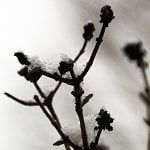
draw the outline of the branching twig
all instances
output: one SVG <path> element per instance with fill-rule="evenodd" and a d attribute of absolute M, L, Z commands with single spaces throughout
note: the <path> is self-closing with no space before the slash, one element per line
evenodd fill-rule
<path fill-rule="evenodd" d="M 28 56 L 21 52 L 16 52 L 15 55 L 18 59 L 18 60 L 24 67 L 18 72 L 20 76 L 26 77 L 25 78 L 25 79 L 33 83 L 39 94 L 44 100 L 42 103 L 37 95 L 33 96 L 36 102 L 26 102 L 15 97 L 8 93 L 4 93 L 6 95 L 15 101 L 23 105 L 28 106 L 35 106 L 39 105 L 41 109 L 53 126 L 57 131 L 61 137 L 65 145 L 66 150 L 70 150 L 70 146 L 74 149 L 79 150 L 83 150 L 82 148 L 71 141 L 68 136 L 64 134 L 64 133 L 61 129 L 61 125 L 58 118 L 53 106 L 53 100 L 54 96 L 63 82 L 74 87 L 74 92 L 73 90 L 72 94 L 75 98 L 75 109 L 77 113 L 77 115 L 79 119 L 82 139 L 84 150 L 89 150 L 88 138 L 84 119 L 83 112 L 83 108 L 82 108 L 89 100 L 93 95 L 91 94 L 85 97 L 83 100 L 81 99 L 84 92 L 80 84 L 90 69 L 93 63 L 101 43 L 102 43 L 105 30 L 108 25 L 112 20 L 114 18 L 113 13 L 110 6 L 106 5 L 102 7 L 100 16 L 101 18 L 100 23 L 103 23 L 101 31 L 99 36 L 96 40 L 96 43 L 88 62 L 85 68 L 81 74 L 77 77 L 76 76 L 73 69 L 74 65 L 74 64 L 81 56 L 84 52 L 87 44 L 91 39 L 93 37 L 93 33 L 95 29 L 94 24 L 91 22 L 87 23 L 84 27 L 84 31 L 83 36 L 84 40 L 85 40 L 83 45 L 77 56 L 76 56 L 74 60 L 69 59 L 69 61 L 62 61 L 58 64 L 61 65 L 58 67 L 59 73 L 55 72 L 54 74 L 42 69 L 41 64 L 34 66 L 28 57 Z M 37 82 L 41 77 L 43 75 L 53 79 L 60 82 L 56 85 L 56 86 L 54 90 L 50 92 L 48 96 L 46 96 L 40 87 Z M 105 125 L 102 129 L 108 128 L 108 129 L 112 130 L 112 128 L 109 124 L 113 122 L 113 120 L 110 116 L 108 113 L 106 117 L 104 114 L 102 122 L 104 125 L 106 120 L 108 122 L 106 128 Z M 100 136 L 101 130 L 99 130 L 96 138 L 94 144 L 94 149 L 98 143 L 99 138 Z M 62 77 L 67 71 L 71 71 L 70 72 L 72 79 Z M 101 111 L 104 112 L 105 114 L 105 111 Z M 46 108 L 47 106 L 48 110 Z M 33 65 L 34 67 L 31 66 Z"/>
<path fill-rule="evenodd" d="M 99 37 L 95 40 L 97 41 L 95 46 L 93 50 L 90 58 L 86 65 L 85 69 L 84 70 L 79 77 L 78 77 L 81 82 L 89 70 L 92 65 L 94 60 L 99 48 L 101 43 L 103 40 L 102 41 L 105 32 L 106 26 L 107 28 L 106 24 L 103 24 Z"/>
<path fill-rule="evenodd" d="M 90 148 L 90 150 L 95 150 L 96 146 L 98 145 L 98 141 L 99 141 L 102 130 L 103 129 L 99 129 L 96 136 L 94 143 L 91 143 Z"/>
<path fill-rule="evenodd" d="M 90 102 L 89 101 L 93 96 L 93 94 L 89 94 L 89 95 L 85 97 L 82 101 L 81 106 L 83 107 L 86 103 Z"/>
<path fill-rule="evenodd" d="M 87 44 L 88 42 L 88 40 L 85 40 L 83 46 L 76 57 L 75 56 L 74 62 L 76 62 L 84 52 Z"/>
<path fill-rule="evenodd" d="M 35 82 L 33 83 L 35 87 L 39 93 L 42 98 L 46 99 L 46 96 L 45 95 L 39 86 L 37 82 Z"/>
<path fill-rule="evenodd" d="M 73 85 L 73 84 L 72 80 L 65 78 L 62 77 L 56 73 L 54 74 L 52 74 L 43 70 L 42 69 L 42 74 L 47 77 L 54 79 L 54 80 L 59 81 L 65 83 L 69 85 Z"/>
<path fill-rule="evenodd" d="M 37 106 L 39 105 L 35 102 L 30 101 L 26 101 L 19 99 L 12 95 L 6 92 L 4 94 L 8 97 L 15 101 L 16 102 L 22 105 L 27 106 Z"/>
<path fill-rule="evenodd" d="M 34 98 L 35 100 L 38 104 L 45 115 L 49 120 L 54 127 L 62 138 L 64 142 L 71 146 L 71 147 L 75 149 L 82 150 L 82 148 L 77 145 L 74 144 L 69 138 L 69 137 L 64 134 L 62 130 L 61 130 L 56 122 L 52 117 L 47 111 L 43 105 L 40 101 L 37 95 L 35 95 Z"/>
<path fill-rule="evenodd" d="M 75 105 L 76 103 L 75 109 L 77 113 L 79 119 L 81 131 L 82 140 L 83 144 L 85 150 L 88 150 L 88 139 L 85 125 L 85 121 L 84 120 L 82 106 L 81 101 L 81 97 L 83 93 L 82 92 L 80 85 L 80 83 L 78 82 L 73 70 L 74 69 L 70 70 L 71 75 L 73 80 L 74 80 L 74 92 L 73 96 L 75 97 Z"/>
<path fill-rule="evenodd" d="M 142 73 L 145 86 L 145 99 L 142 100 L 146 100 L 145 101 L 147 105 L 146 104 L 147 108 L 147 119 L 144 119 L 145 123 L 149 126 L 150 129 L 150 113 L 149 108 L 150 110 L 150 104 L 149 106 L 150 102 L 150 88 L 147 76 L 145 67 L 146 67 L 143 61 L 142 64 L 140 68 Z M 150 150 L 150 132 L 149 130 L 148 139 L 148 148 L 147 146 L 148 150 Z"/>
<path fill-rule="evenodd" d="M 60 85 L 59 83 L 54 90 L 50 92 L 50 95 L 49 94 L 47 98 L 37 83 L 36 81 L 34 84 L 34 85 L 41 96 L 42 97 L 44 98 L 44 105 L 46 105 L 46 106 L 54 119 L 55 119 L 59 128 L 61 128 L 61 125 L 57 115 L 52 104 L 52 99 L 54 95 L 58 89 Z M 70 150 L 70 148 L 65 142 L 64 145 L 66 150 Z M 53 96 L 51 97 L 50 96 L 51 94 Z M 51 100 L 49 99 L 51 98 Z M 50 101 L 47 101 L 48 100 Z"/>

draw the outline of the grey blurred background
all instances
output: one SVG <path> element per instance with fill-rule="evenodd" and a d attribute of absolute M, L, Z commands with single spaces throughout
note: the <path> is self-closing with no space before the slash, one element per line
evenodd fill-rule
<path fill-rule="evenodd" d="M 149 40 L 150 32 L 149 28 L 150 24 L 150 0 L 110 0 L 112 1 L 104 0 L 99 1 L 97 0 L 44 0 L 0 0 L 0 65 L 1 69 L 0 78 L 0 99 L 0 150 L 46 150 L 50 149 L 55 150 L 65 149 L 62 147 L 52 147 L 52 145 L 59 137 L 39 108 L 32 108 L 24 107 L 12 101 L 2 94 L 6 91 L 12 93 L 18 97 L 26 100 L 31 99 L 36 92 L 33 85 L 17 75 L 17 71 L 21 66 L 13 55 L 15 51 L 21 50 L 30 55 L 37 55 L 43 60 L 49 63 L 58 62 L 61 53 L 64 53 L 73 58 L 79 51 L 83 43 L 82 34 L 83 30 L 82 27 L 88 20 L 92 20 L 96 27 L 94 38 L 88 45 L 86 52 L 77 65 L 81 67 L 85 64 L 89 57 L 92 49 L 95 43 L 95 39 L 100 29 L 99 19 L 100 9 L 105 3 L 111 5 L 116 17 L 110 25 L 106 32 L 102 45 L 92 68 L 85 80 L 83 86 L 87 94 L 92 93 L 95 95 L 84 109 L 85 116 L 98 113 L 100 107 L 104 106 L 112 115 L 115 119 L 113 124 L 114 128 L 113 132 L 106 132 L 102 134 L 102 141 L 109 146 L 111 150 L 146 150 L 147 138 L 148 130 L 142 119 L 146 116 L 145 106 L 139 98 L 138 94 L 143 88 L 143 84 L 141 74 L 134 64 L 129 63 L 120 50 L 123 45 L 129 41 L 133 41 L 142 40 L 148 52 L 150 47 Z M 67 126 L 77 122 L 76 114 L 73 112 L 74 106 L 73 98 L 70 94 L 71 88 L 64 85 L 59 91 L 55 97 L 54 104 L 63 126 Z M 55 82 L 43 77 L 39 82 L 45 91 L 53 89 Z M 149 53 L 146 59 L 150 64 L 150 57 Z M 147 71 L 148 75 L 150 75 L 150 71 Z"/>

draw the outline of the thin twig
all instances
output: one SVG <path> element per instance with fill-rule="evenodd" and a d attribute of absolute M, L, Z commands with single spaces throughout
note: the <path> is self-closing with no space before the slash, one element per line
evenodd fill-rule
<path fill-rule="evenodd" d="M 16 102 L 22 105 L 27 106 L 37 106 L 39 105 L 35 102 L 30 101 L 26 101 L 19 99 L 16 97 L 6 92 L 4 94 L 8 97 L 15 101 Z"/>
<path fill-rule="evenodd" d="M 45 100 L 46 98 L 46 96 L 45 95 L 39 86 L 37 82 L 35 82 L 33 83 L 38 92 L 39 92 L 40 96 L 44 98 Z"/>
<path fill-rule="evenodd" d="M 65 78 L 62 77 L 56 73 L 57 74 L 52 74 L 43 70 L 42 69 L 42 74 L 47 77 L 51 78 L 57 81 L 59 81 L 65 83 L 69 85 L 73 85 L 73 84 L 72 80 Z"/>
<path fill-rule="evenodd" d="M 53 117 L 57 122 L 59 127 L 61 128 L 61 126 L 57 115 L 52 105 L 51 99 L 50 101 L 47 99 L 51 97 L 46 97 L 44 93 L 36 81 L 34 84 L 34 85 L 38 92 L 39 92 L 40 96 L 44 98 L 44 103 L 47 107 L 49 111 Z M 54 89 L 54 93 L 56 91 L 58 87 L 56 85 L 56 89 Z M 53 91 L 52 91 L 49 93 L 53 93 Z"/>
<path fill-rule="evenodd" d="M 48 96 L 47 98 L 41 88 L 39 86 L 37 82 L 35 82 L 34 85 L 41 96 L 42 97 L 44 98 L 44 105 L 46 105 L 46 106 L 54 119 L 55 119 L 60 129 L 61 127 L 61 125 L 57 115 L 52 104 L 52 101 L 51 99 L 50 101 L 51 103 L 47 103 L 47 99 L 51 97 Z M 60 85 L 58 84 L 54 90 L 49 93 L 54 93 L 51 95 L 55 96 L 54 95 L 58 89 Z M 68 145 L 64 144 L 66 150 L 70 150 L 70 149 Z M 52 99 L 52 97 L 50 98 Z"/>
<path fill-rule="evenodd" d="M 76 57 L 75 56 L 74 62 L 76 62 L 84 52 L 87 44 L 88 42 L 88 40 L 85 40 L 83 46 Z"/>
<path fill-rule="evenodd" d="M 62 138 L 64 142 L 71 146 L 71 147 L 75 149 L 82 150 L 82 148 L 77 145 L 76 145 L 73 143 L 72 142 L 69 138 L 69 137 L 64 134 L 62 130 L 61 130 L 56 122 L 52 117 L 47 111 L 43 105 L 40 101 L 37 95 L 35 95 L 34 98 L 35 100 L 38 104 L 45 115 L 49 120 L 54 127 Z"/>
<path fill-rule="evenodd" d="M 97 41 L 94 48 L 90 58 L 86 65 L 85 69 L 84 70 L 78 78 L 79 78 L 79 79 L 81 83 L 83 79 L 89 70 L 92 65 L 94 60 L 99 48 L 101 43 L 102 43 L 104 34 L 105 32 L 105 30 L 107 26 L 106 24 L 103 24 L 102 27 L 99 37 L 95 40 Z"/>
<path fill-rule="evenodd" d="M 46 98 L 48 103 L 52 103 L 53 98 L 60 87 L 62 83 L 63 82 L 58 82 L 54 90 L 51 91 L 47 97 L 48 98 Z"/>
<path fill-rule="evenodd" d="M 150 88 L 147 76 L 146 71 L 145 65 L 143 60 L 142 63 L 142 64 L 140 68 L 141 68 L 141 70 L 144 82 L 145 86 L 145 91 L 144 95 L 145 97 L 142 97 L 145 99 L 142 99 L 146 101 L 144 102 L 148 102 L 146 103 L 148 104 L 149 101 L 150 104 Z M 145 121 L 148 125 L 148 123 L 150 120 L 150 113 L 149 108 L 150 110 L 150 105 L 148 105 L 147 105 L 147 120 L 146 118 Z M 147 149 L 150 150 L 150 130 L 149 128 L 148 140 L 148 144 Z M 144 98 L 146 97 L 146 99 Z M 149 127 L 150 129 L 150 126 Z"/>
<path fill-rule="evenodd" d="M 74 91 L 75 101 L 76 107 L 75 105 L 76 110 L 75 108 L 78 117 L 79 119 L 81 131 L 82 140 L 84 148 L 84 150 L 88 150 L 89 149 L 88 146 L 88 139 L 86 129 L 85 123 L 84 119 L 82 106 L 81 102 L 81 98 L 82 94 L 77 93 L 80 91 L 80 83 L 78 82 L 73 70 L 74 69 L 70 70 L 71 75 L 73 80 L 74 80 Z"/>
<path fill-rule="evenodd" d="M 150 88 L 148 80 L 146 73 L 146 71 L 144 63 L 144 61 L 141 66 L 142 76 L 143 74 L 143 81 L 144 79 L 146 93 L 149 95 L 150 93 Z"/>
<path fill-rule="evenodd" d="M 81 105 L 82 107 L 89 102 L 89 101 L 93 96 L 93 94 L 90 94 L 86 96 L 82 101 Z"/>
<path fill-rule="evenodd" d="M 100 139 L 100 134 L 101 136 L 102 129 L 99 129 L 96 136 L 94 143 L 91 144 L 90 150 L 95 150 L 96 146 L 97 147 L 99 139 Z"/>

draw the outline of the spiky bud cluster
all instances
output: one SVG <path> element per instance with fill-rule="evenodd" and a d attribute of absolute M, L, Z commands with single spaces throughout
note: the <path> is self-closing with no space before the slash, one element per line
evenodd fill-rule
<path fill-rule="evenodd" d="M 95 127 L 95 130 L 101 129 L 105 130 L 106 128 L 108 131 L 112 131 L 113 130 L 113 126 L 112 128 L 111 123 L 113 123 L 113 119 L 114 120 L 110 115 L 105 109 L 101 109 L 96 119 L 95 119 L 98 125 L 98 126 Z"/>

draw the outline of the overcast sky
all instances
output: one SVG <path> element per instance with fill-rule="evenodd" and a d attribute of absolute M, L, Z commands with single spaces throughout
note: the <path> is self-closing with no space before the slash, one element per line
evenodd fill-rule
<path fill-rule="evenodd" d="M 26 100 L 31 99 L 36 92 L 32 84 L 27 82 L 22 78 L 18 76 L 17 72 L 21 67 L 13 55 L 17 51 L 21 50 L 30 55 L 37 55 L 40 59 L 50 63 L 57 63 L 62 53 L 66 54 L 72 58 L 77 54 L 83 43 L 82 34 L 83 30 L 82 27 L 88 20 L 92 20 L 96 27 L 96 31 L 94 35 L 94 39 L 89 43 L 85 54 L 77 64 L 80 68 L 85 64 L 95 43 L 95 39 L 99 32 L 100 28 L 99 20 L 100 8 L 105 4 L 111 5 L 116 17 L 112 22 L 105 34 L 103 43 L 96 59 L 93 67 L 89 73 L 83 85 L 87 94 L 92 93 L 94 94 L 93 98 L 89 104 L 84 108 L 85 116 L 98 113 L 100 107 L 104 106 L 112 115 L 115 119 L 113 125 L 115 130 L 109 134 L 107 131 L 103 134 L 102 141 L 110 146 L 111 150 L 146 150 L 147 136 L 147 128 L 142 119 L 146 116 L 145 106 L 138 97 L 138 93 L 143 89 L 143 84 L 140 72 L 136 66 L 128 62 L 126 58 L 122 55 L 121 48 L 126 42 L 131 41 L 142 40 L 145 48 L 149 51 L 150 46 L 149 41 L 150 32 L 149 28 L 150 24 L 150 0 L 124 0 L 101 1 L 93 0 L 53 0 L 0 0 L 0 65 L 1 69 L 0 78 L 0 96 L 1 100 L 0 109 L 0 150 L 46 150 L 50 149 L 54 150 L 63 149 L 63 147 L 57 148 L 51 146 L 59 137 L 39 108 L 30 108 L 24 107 L 12 101 L 2 94 L 6 91 L 12 93 L 18 97 Z M 77 122 L 76 114 L 73 112 L 74 108 L 73 98 L 70 94 L 71 88 L 64 85 L 57 94 L 54 103 L 63 126 L 67 126 Z M 40 82 L 44 90 L 53 89 L 55 83 L 44 77 Z M 150 56 L 148 53 L 147 59 L 150 64 Z M 150 75 L 150 70 L 147 74 Z"/>

